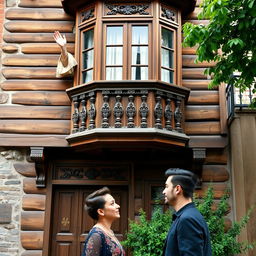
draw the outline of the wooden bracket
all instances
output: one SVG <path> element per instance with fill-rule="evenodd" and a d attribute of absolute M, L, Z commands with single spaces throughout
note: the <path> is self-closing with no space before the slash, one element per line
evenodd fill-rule
<path fill-rule="evenodd" d="M 30 147 L 30 158 L 34 163 L 35 161 L 36 177 L 36 186 L 39 188 L 44 188 L 46 185 L 46 173 L 44 159 L 44 147 Z"/>
<path fill-rule="evenodd" d="M 192 148 L 193 154 L 193 167 L 192 167 L 195 174 L 197 174 L 198 178 L 198 182 L 196 186 L 196 189 L 200 189 L 202 186 L 202 174 L 203 164 L 206 158 L 206 149 L 204 148 Z"/>

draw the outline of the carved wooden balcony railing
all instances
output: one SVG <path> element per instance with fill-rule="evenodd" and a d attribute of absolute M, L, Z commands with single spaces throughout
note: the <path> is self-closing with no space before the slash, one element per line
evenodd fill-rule
<path fill-rule="evenodd" d="M 71 146 L 81 146 L 93 143 L 107 143 L 111 142 L 127 144 L 128 143 L 152 142 L 184 146 L 190 137 L 184 135 L 183 122 L 183 115 L 184 103 L 188 97 L 190 91 L 185 88 L 170 85 L 157 81 L 136 82 L 136 81 L 121 81 L 116 82 L 100 81 L 96 81 L 89 84 L 75 87 L 67 90 L 68 94 L 72 101 L 72 121 L 71 134 L 66 138 Z"/>

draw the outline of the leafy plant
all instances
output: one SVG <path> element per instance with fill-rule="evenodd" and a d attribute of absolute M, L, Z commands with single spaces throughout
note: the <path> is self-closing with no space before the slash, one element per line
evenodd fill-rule
<path fill-rule="evenodd" d="M 220 85 L 221 83 L 232 84 L 243 91 L 252 87 L 253 93 L 256 93 L 256 87 L 255 83 L 256 71 L 255 67 L 256 63 L 256 0 L 203 0 L 201 4 L 202 10 L 198 17 L 201 19 L 208 19 L 210 24 L 204 25 L 202 24 L 196 25 L 189 23 L 184 24 L 183 28 L 184 34 L 184 45 L 190 47 L 197 46 L 197 62 L 210 61 L 216 62 L 216 65 L 211 67 L 206 70 L 206 74 L 210 75 L 214 75 L 209 87 L 214 87 Z M 233 76 L 234 72 L 239 72 L 241 76 Z"/>
<path fill-rule="evenodd" d="M 196 206 L 204 217 L 208 225 L 211 237 L 212 251 L 212 256 L 231 256 L 238 253 L 242 253 L 254 247 L 254 244 L 250 244 L 247 242 L 238 242 L 237 237 L 246 225 L 249 219 L 250 212 L 238 222 L 233 222 L 232 226 L 227 231 L 225 228 L 225 218 L 228 211 L 228 200 L 229 194 L 225 193 L 215 209 L 213 209 L 214 203 L 214 195 L 213 190 L 210 186 L 202 200 L 196 199 L 195 202 Z M 130 229 L 127 234 L 127 238 L 123 243 L 124 246 L 129 248 L 133 251 L 133 256 L 158 256 L 162 254 L 165 239 L 171 223 L 171 213 L 169 210 L 163 213 L 158 208 L 153 214 L 151 220 L 147 220 L 145 212 L 141 209 L 140 214 L 140 222 L 130 221 Z"/>
<path fill-rule="evenodd" d="M 127 239 L 123 243 L 124 246 L 130 248 L 133 252 L 133 256 L 158 256 L 162 254 L 165 239 L 168 231 L 170 227 L 171 219 L 171 213 L 169 210 L 164 213 L 158 208 L 153 213 L 152 217 L 150 221 L 147 220 L 146 213 L 142 210 L 140 210 L 140 222 L 130 221 L 129 225 L 130 229 L 129 233 L 127 235 Z"/>

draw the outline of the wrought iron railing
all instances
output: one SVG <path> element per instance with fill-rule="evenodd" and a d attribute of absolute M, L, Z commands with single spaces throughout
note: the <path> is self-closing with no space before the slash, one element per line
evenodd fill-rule
<path fill-rule="evenodd" d="M 235 110 L 238 109 L 243 110 L 241 109 L 248 108 L 253 102 L 253 98 L 255 98 L 256 96 L 253 92 L 254 85 L 244 91 L 240 90 L 242 89 L 237 88 L 230 84 L 231 85 L 227 85 L 226 90 L 227 108 L 228 116 L 228 120 L 231 120 L 234 116 Z"/>

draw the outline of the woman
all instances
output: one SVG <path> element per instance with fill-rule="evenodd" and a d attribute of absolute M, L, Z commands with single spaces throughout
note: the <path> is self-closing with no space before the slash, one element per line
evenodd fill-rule
<path fill-rule="evenodd" d="M 111 229 L 112 222 L 121 217 L 120 216 L 119 209 L 120 207 L 115 201 L 113 197 L 111 196 L 110 191 L 107 187 L 103 187 L 103 188 L 96 191 L 91 194 L 87 197 L 85 202 L 87 211 L 90 217 L 97 221 L 97 222 L 94 226 L 90 231 L 85 243 L 82 256 L 124 256 L 125 253 L 121 245 Z"/>

